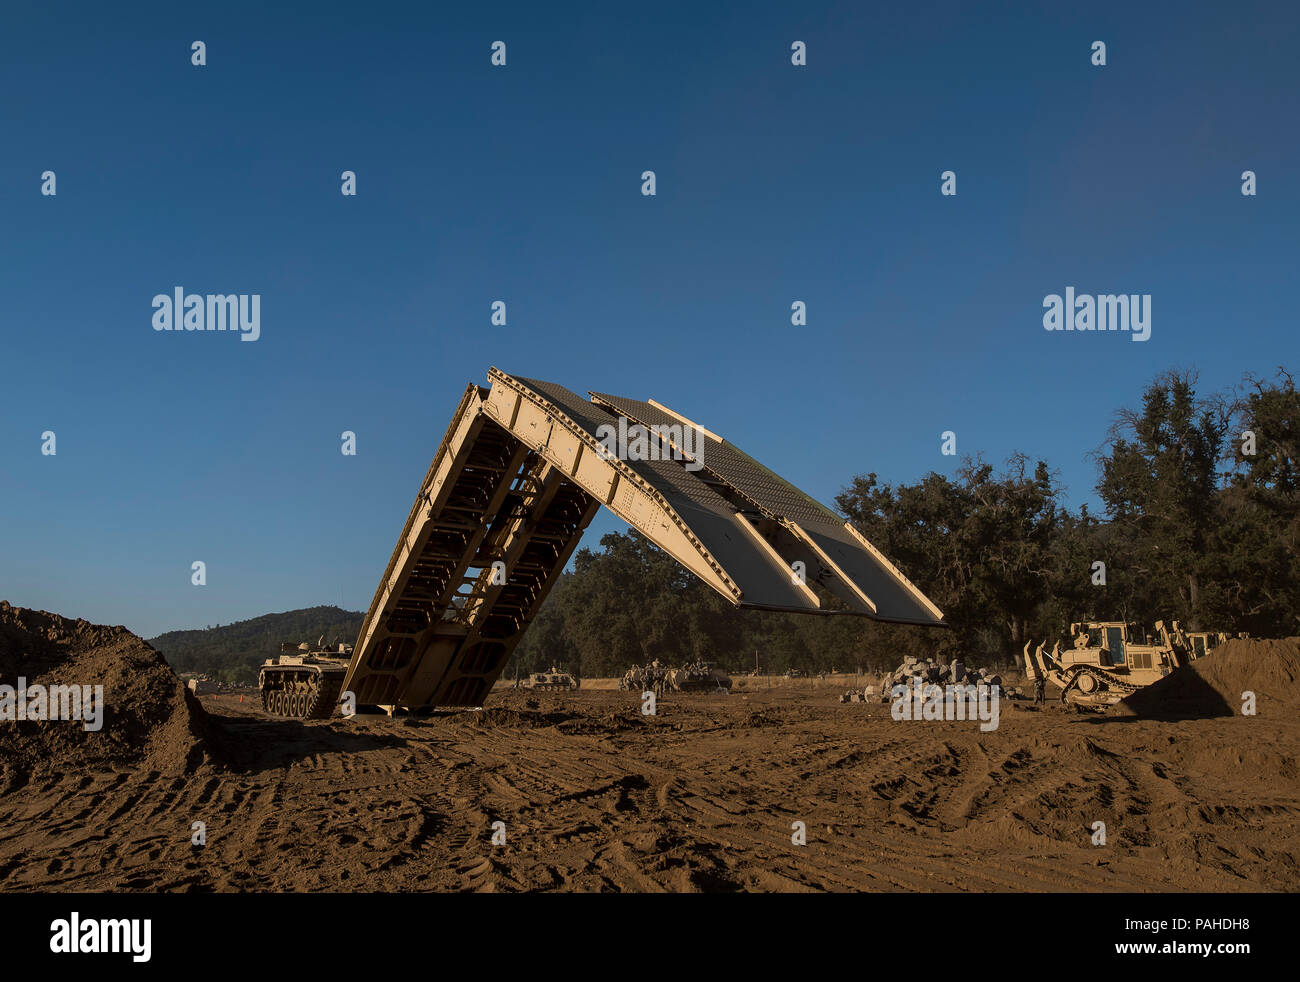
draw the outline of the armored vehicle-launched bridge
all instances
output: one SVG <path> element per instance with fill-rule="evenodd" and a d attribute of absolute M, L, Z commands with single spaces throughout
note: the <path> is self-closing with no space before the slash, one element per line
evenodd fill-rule
<path fill-rule="evenodd" d="M 736 606 L 817 614 L 848 613 L 899 623 L 942 625 L 942 613 L 852 526 L 721 438 L 658 403 L 592 393 L 589 401 L 554 383 L 513 376 L 492 368 L 488 386 L 468 386 L 422 484 L 359 633 L 342 689 L 355 695 L 356 705 L 413 709 L 480 706 L 601 505 L 607 507 Z M 843 609 L 828 610 L 813 587 L 815 583 L 843 601 Z"/>

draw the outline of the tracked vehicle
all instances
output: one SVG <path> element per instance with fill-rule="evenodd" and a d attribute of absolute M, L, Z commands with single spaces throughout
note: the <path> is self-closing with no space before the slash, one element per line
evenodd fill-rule
<path fill-rule="evenodd" d="M 736 607 L 827 615 L 859 615 L 883 621 L 943 627 L 942 612 L 852 525 L 720 437 L 659 403 L 591 392 L 588 400 L 555 383 L 514 376 L 492 368 L 488 387 L 471 384 L 465 391 L 422 483 L 363 623 L 338 691 L 352 694 L 359 712 L 373 706 L 388 711 L 481 706 L 599 508 L 606 507 Z M 313 715 L 328 713 L 338 672 L 334 657 L 311 653 L 299 664 L 281 658 L 263 668 L 267 707 Z M 797 562 L 806 575 L 791 576 Z M 815 436 L 816 416 L 806 423 Z M 829 593 L 841 603 L 823 603 Z"/>
<path fill-rule="evenodd" d="M 315 644 L 282 642 L 280 656 L 266 660 L 258 674 L 263 708 L 268 714 L 278 717 L 324 719 L 332 715 L 341 695 L 353 646 L 340 643 L 326 647 L 322 638 Z"/>
<path fill-rule="evenodd" d="M 1226 642 L 1232 636 L 1225 632 L 1184 632 L 1180 630 L 1178 623 L 1174 622 L 1175 637 L 1185 645 L 1189 659 L 1195 660 L 1207 655 L 1220 645 Z"/>
<path fill-rule="evenodd" d="M 546 691 L 566 691 L 578 689 L 580 685 L 580 681 L 570 673 L 561 671 L 552 666 L 549 672 L 539 673 L 531 673 L 528 678 L 520 683 L 521 688 Z"/>
<path fill-rule="evenodd" d="M 1164 677 L 1191 660 L 1188 647 L 1159 620 L 1152 638 L 1147 642 L 1138 626 L 1117 622 L 1088 622 L 1071 624 L 1072 649 L 1062 651 L 1058 643 L 1049 654 L 1044 643 L 1031 653 L 1032 640 L 1024 647 L 1024 657 L 1028 678 L 1032 682 L 1043 676 L 1059 688 L 1061 702 L 1087 708 L 1103 708 Z"/>
<path fill-rule="evenodd" d="M 673 691 L 684 692 L 711 692 L 731 690 L 732 680 L 728 674 L 704 662 L 692 662 L 678 668 L 671 669 L 667 674 L 667 684 Z"/>

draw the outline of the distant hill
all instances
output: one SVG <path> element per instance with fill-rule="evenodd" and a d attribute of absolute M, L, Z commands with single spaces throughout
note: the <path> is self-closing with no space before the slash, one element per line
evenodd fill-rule
<path fill-rule="evenodd" d="M 204 629 L 167 632 L 149 640 L 176 672 L 200 672 L 221 680 L 255 683 L 259 666 L 268 656 L 278 653 L 282 641 L 315 642 L 323 635 L 327 644 L 339 639 L 349 644 L 354 643 L 365 615 L 361 612 L 347 611 L 335 606 L 319 606 L 271 614 L 231 624 Z"/>

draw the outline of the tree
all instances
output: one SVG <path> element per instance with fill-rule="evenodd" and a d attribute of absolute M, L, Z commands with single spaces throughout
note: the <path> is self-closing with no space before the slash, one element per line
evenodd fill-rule
<path fill-rule="evenodd" d="M 836 499 L 838 507 L 942 609 L 969 656 L 999 659 L 1012 655 L 1026 642 L 1050 595 L 1052 546 L 1064 519 L 1057 488 L 1045 462 L 1039 461 L 1030 475 L 1027 457 L 1015 455 L 1003 474 L 995 477 L 992 466 L 978 459 L 965 459 L 954 480 L 936 473 L 927 474 L 919 485 L 894 487 L 879 484 L 875 474 L 860 476 Z"/>
<path fill-rule="evenodd" d="M 1102 475 L 1096 489 L 1118 534 L 1123 536 L 1129 548 L 1124 558 L 1129 575 L 1148 577 L 1156 589 L 1152 600 L 1166 608 L 1155 616 L 1177 617 L 1197 630 L 1202 619 L 1202 585 L 1212 564 L 1207 552 L 1218 515 L 1219 464 L 1228 427 L 1228 410 L 1221 402 L 1197 399 L 1194 373 L 1171 371 L 1159 376 L 1144 392 L 1141 411 L 1120 410 L 1099 460 Z"/>
<path fill-rule="evenodd" d="M 1221 515 L 1215 534 L 1214 551 L 1221 561 L 1224 617 L 1231 617 L 1235 625 L 1258 634 L 1284 634 L 1300 632 L 1300 421 L 1300 398 L 1290 374 L 1279 368 L 1275 384 L 1247 375 L 1246 392 L 1233 402 L 1232 437 L 1228 455 L 1234 468 L 1227 488 L 1221 496 Z"/>

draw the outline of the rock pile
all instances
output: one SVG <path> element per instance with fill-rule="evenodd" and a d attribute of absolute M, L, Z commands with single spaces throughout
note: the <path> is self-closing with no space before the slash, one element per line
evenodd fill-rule
<path fill-rule="evenodd" d="M 1002 677 L 991 670 L 982 667 L 973 669 L 968 668 L 962 661 L 955 659 L 946 664 L 930 659 L 921 659 L 909 655 L 896 670 L 883 676 L 881 686 L 881 698 L 888 699 L 891 688 L 900 684 L 911 686 L 918 680 L 924 685 L 933 684 L 944 686 L 949 684 L 978 685 L 1002 685 Z"/>

